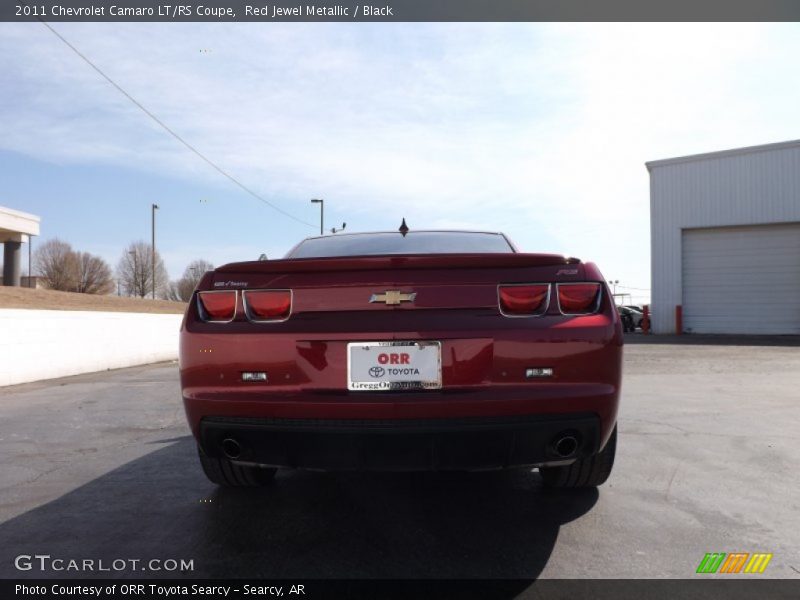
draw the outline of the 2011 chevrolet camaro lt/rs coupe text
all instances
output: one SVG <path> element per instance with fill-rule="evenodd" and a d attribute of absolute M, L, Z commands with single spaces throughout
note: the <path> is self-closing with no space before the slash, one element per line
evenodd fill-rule
<path fill-rule="evenodd" d="M 596 486 L 607 480 L 614 462 L 622 353 L 622 326 L 612 298 L 596 265 L 558 255 L 520 253 L 503 234 L 459 231 L 402 231 L 309 237 L 280 259 L 228 264 L 204 275 L 187 310 L 180 334 L 180 366 L 183 400 L 204 471 L 212 482 L 229 487 L 266 484 L 280 467 L 315 469 L 457 470 L 538 467 L 546 485 L 564 488 Z"/>

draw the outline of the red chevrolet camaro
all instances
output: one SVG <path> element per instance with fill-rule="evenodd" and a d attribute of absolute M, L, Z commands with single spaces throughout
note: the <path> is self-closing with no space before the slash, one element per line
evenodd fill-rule
<path fill-rule="evenodd" d="M 180 368 L 183 400 L 203 468 L 210 481 L 225 486 L 261 485 L 269 481 L 279 467 L 315 469 L 472 470 L 537 466 L 546 485 L 557 487 L 596 487 L 608 478 L 614 462 L 623 341 L 620 319 L 600 271 L 594 264 L 558 255 L 520 253 L 503 234 L 459 231 L 401 231 L 313 237 L 300 242 L 284 259 L 233 263 L 205 273 L 189 305 L 180 333 Z"/>

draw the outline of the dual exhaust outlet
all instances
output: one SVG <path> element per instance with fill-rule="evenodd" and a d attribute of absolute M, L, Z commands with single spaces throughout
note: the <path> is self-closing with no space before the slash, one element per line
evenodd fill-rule
<path fill-rule="evenodd" d="M 580 441 L 576 434 L 566 433 L 562 433 L 555 438 L 551 445 L 552 450 L 557 457 L 565 459 L 572 458 L 577 452 L 580 446 Z M 230 437 L 224 439 L 221 444 L 222 451 L 228 459 L 235 460 L 241 456 L 242 452 L 242 448 L 239 442 L 235 439 Z"/>
<path fill-rule="evenodd" d="M 551 446 L 554 453 L 560 458 L 566 459 L 574 457 L 580 446 L 580 441 L 577 434 L 563 433 L 556 436 Z"/>
<path fill-rule="evenodd" d="M 242 450 L 241 446 L 238 441 L 233 438 L 226 438 L 221 442 L 221 447 L 223 452 L 226 457 L 233 460 L 237 459 L 241 456 Z"/>

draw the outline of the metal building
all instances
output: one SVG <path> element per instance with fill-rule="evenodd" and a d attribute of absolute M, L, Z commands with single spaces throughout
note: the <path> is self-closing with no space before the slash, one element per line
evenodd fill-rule
<path fill-rule="evenodd" d="M 676 307 L 681 306 L 683 333 L 800 334 L 800 140 L 647 162 L 650 177 L 652 330 L 656 333 L 676 333 Z"/>

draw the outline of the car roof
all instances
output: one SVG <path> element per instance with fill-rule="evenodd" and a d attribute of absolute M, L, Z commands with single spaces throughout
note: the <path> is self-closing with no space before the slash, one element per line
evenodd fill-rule
<path fill-rule="evenodd" d="M 463 229 L 422 229 L 420 230 L 409 230 L 406 235 L 420 233 L 471 233 L 491 235 L 498 235 L 503 237 L 507 237 L 503 233 L 496 231 L 475 230 Z M 381 231 L 358 232 L 339 233 L 333 234 L 310 236 L 303 239 L 302 241 L 324 238 L 329 238 L 333 235 L 337 237 L 353 236 L 372 235 L 390 234 L 403 235 L 397 230 L 379 230 Z"/>

